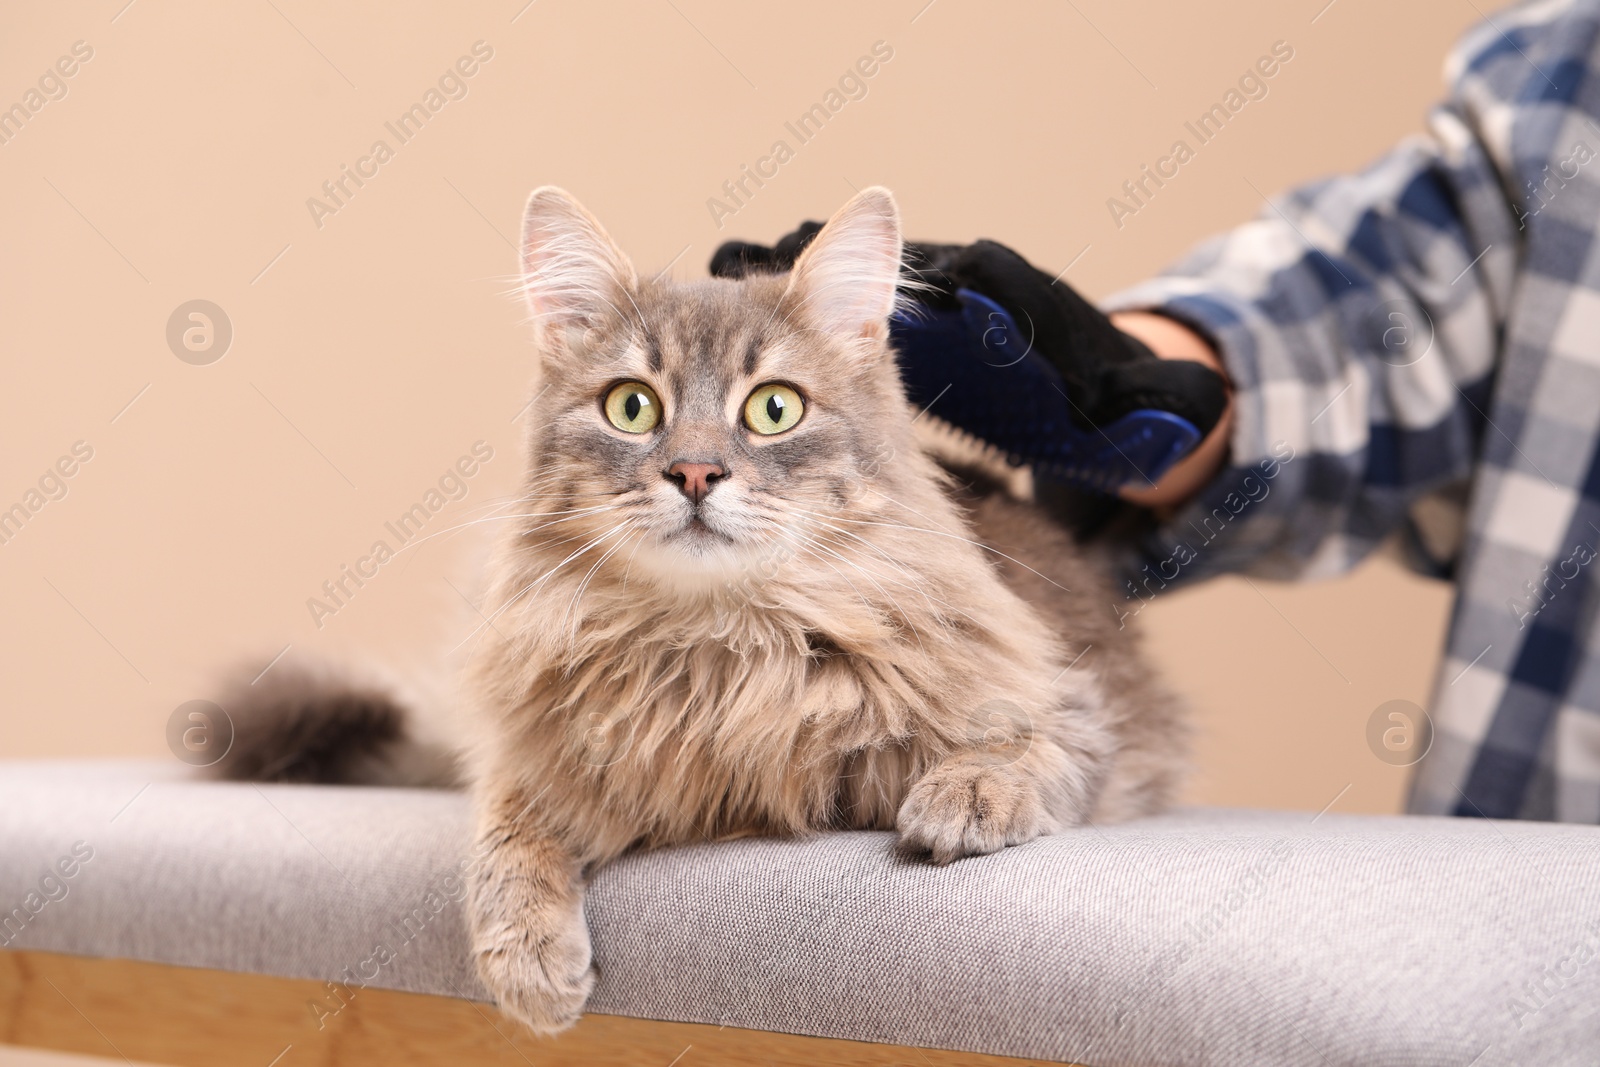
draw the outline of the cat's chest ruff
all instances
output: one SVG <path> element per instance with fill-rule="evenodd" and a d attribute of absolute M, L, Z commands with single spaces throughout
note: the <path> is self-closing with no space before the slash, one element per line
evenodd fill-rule
<path fill-rule="evenodd" d="M 851 745 L 882 743 L 908 733 L 903 709 L 890 708 L 863 676 L 861 659 L 823 631 L 796 622 L 782 626 L 720 628 L 713 632 L 692 633 L 673 627 L 633 633 L 618 642 L 608 659 L 606 690 L 625 707 L 637 726 L 660 738 L 673 734 L 680 742 L 748 755 L 753 747 L 772 753 L 800 748 L 824 738 Z"/>

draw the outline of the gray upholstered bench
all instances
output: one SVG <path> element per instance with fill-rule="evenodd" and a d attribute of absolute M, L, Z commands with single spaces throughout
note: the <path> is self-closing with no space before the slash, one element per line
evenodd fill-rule
<path fill-rule="evenodd" d="M 445 1063 L 980 1063 L 1070 1061 L 1099 1065 L 1232 1064 L 1591 1064 L 1600 1058 L 1600 830 L 1556 825 L 1193 809 L 1130 825 L 1080 830 L 942 869 L 896 860 L 887 834 L 836 834 L 805 841 L 749 840 L 632 857 L 602 872 L 588 902 L 601 979 L 583 1024 L 555 1041 L 530 1038 L 484 1003 L 468 959 L 457 876 L 469 824 L 464 797 L 424 791 L 201 784 L 162 764 L 0 764 L 0 1014 L 5 1042 L 178 1064 Z"/>

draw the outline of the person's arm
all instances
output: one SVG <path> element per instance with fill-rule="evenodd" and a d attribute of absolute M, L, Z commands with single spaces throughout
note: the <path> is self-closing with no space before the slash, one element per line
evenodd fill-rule
<path fill-rule="evenodd" d="M 1157 523 L 1139 542 L 1130 572 L 1193 576 L 1236 570 L 1281 577 L 1330 574 L 1348 568 L 1410 519 L 1419 501 L 1458 490 L 1472 475 L 1486 428 L 1484 411 L 1523 241 L 1517 174 L 1509 144 L 1533 72 L 1514 70 L 1492 30 L 1470 34 L 1450 64 L 1453 95 L 1430 116 L 1429 135 L 1409 139 L 1362 172 L 1315 183 L 1275 199 L 1256 220 L 1206 242 L 1175 268 L 1106 302 L 1116 324 L 1165 357 L 1218 361 L 1233 390 L 1229 414 L 1197 451 L 1153 488 L 1123 490 L 1124 499 L 1150 507 Z M 1559 40 L 1565 16 L 1537 30 Z"/>

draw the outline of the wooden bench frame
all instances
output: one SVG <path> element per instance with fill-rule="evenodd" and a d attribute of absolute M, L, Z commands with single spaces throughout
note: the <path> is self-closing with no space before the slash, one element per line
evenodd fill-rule
<path fill-rule="evenodd" d="M 489 1005 L 460 999 L 367 988 L 340 1000 L 327 983 L 124 960 L 24 951 L 0 951 L 0 1043 L 183 1067 L 355 1067 L 370 1065 L 481 1064 L 496 1067 L 752 1067 L 769 1064 L 787 1067 L 907 1065 L 911 1067 L 1014 1067 L 1042 1061 L 605 1015 L 586 1015 L 574 1029 L 554 1039 L 536 1038 Z M 317 1011 L 312 1004 L 340 1005 L 336 1011 Z"/>

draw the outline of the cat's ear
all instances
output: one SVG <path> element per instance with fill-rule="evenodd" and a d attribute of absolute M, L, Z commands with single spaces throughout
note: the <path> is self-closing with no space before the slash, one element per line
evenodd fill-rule
<path fill-rule="evenodd" d="M 898 209 L 891 193 L 886 188 L 874 186 L 861 191 L 831 218 L 798 259 L 791 275 L 789 295 L 799 303 L 802 317 L 810 325 L 847 342 L 868 336 L 882 336 L 886 319 L 893 310 L 900 269 L 902 246 Z"/>
<path fill-rule="evenodd" d="M 638 284 L 631 262 L 596 220 L 573 196 L 557 186 L 543 186 L 532 193 L 525 210 L 522 232 L 522 290 L 538 320 L 550 326 L 585 326 L 610 312 L 617 313 L 617 304 L 626 301 L 625 292 Z"/>

